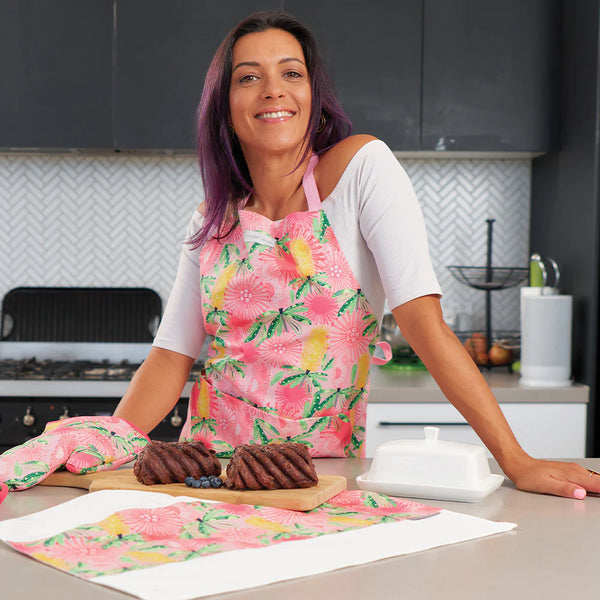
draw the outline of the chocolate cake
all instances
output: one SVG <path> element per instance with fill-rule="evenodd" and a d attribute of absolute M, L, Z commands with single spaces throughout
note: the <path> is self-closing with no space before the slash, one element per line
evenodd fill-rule
<path fill-rule="evenodd" d="M 232 458 L 226 468 L 227 478 L 224 486 L 234 489 L 248 489 L 252 490 L 305 488 L 317 485 L 318 479 L 312 459 L 309 454 L 307 446 L 300 443 L 287 442 L 262 445 L 251 444 L 236 446 Z"/>
<path fill-rule="evenodd" d="M 137 480 L 146 485 L 174 483 L 182 483 L 188 475 L 197 479 L 203 476 L 220 475 L 221 467 L 214 450 L 210 450 L 201 442 L 167 442 L 151 440 L 137 457 L 133 470 Z"/>

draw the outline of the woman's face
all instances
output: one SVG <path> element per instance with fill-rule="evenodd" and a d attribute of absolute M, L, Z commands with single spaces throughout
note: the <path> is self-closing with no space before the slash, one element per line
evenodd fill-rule
<path fill-rule="evenodd" d="M 311 108 L 311 86 L 302 48 L 294 36 L 280 29 L 270 29 L 263 32 L 247 34 L 238 40 L 233 47 L 232 75 L 229 96 L 231 122 L 245 155 L 251 152 L 283 153 L 293 151 L 295 157 L 301 148 L 309 123 Z"/>

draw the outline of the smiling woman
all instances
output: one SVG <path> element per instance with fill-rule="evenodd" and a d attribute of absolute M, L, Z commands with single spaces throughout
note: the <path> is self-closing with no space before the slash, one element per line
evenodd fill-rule
<path fill-rule="evenodd" d="M 175 405 L 206 339 L 210 335 L 205 367 L 191 391 L 188 413 L 180 440 L 202 442 L 221 457 L 231 456 L 238 445 L 290 442 L 305 444 L 312 457 L 362 457 L 365 449 L 365 422 L 371 365 L 385 360 L 386 348 L 378 339 L 386 299 L 406 340 L 419 355 L 450 402 L 462 413 L 518 488 L 583 499 L 588 491 L 600 492 L 600 478 L 573 464 L 535 460 L 522 450 L 475 363 L 443 320 L 439 300 L 441 293 L 430 259 L 422 213 L 407 175 L 384 143 L 368 135 L 350 136 L 350 123 L 339 104 L 311 33 L 288 14 L 276 11 L 252 14 L 229 33 L 217 51 L 208 71 L 198 113 L 198 147 L 206 200 L 193 215 L 182 252 L 177 277 L 150 354 L 135 375 L 115 414 L 146 433 L 152 430 Z"/>
<path fill-rule="evenodd" d="M 303 143 L 301 155 L 293 157 L 289 171 L 295 169 L 307 158 L 310 151 L 320 153 L 348 136 L 351 130 L 351 125 L 335 94 L 332 82 L 318 50 L 316 41 L 310 30 L 287 14 L 277 11 L 253 14 L 237 25 L 226 37 L 217 50 L 208 70 L 198 113 L 198 141 L 199 161 L 205 189 L 204 223 L 199 231 L 194 232 L 193 243 L 200 244 L 221 225 L 226 212 L 236 216 L 240 197 L 245 197 L 258 184 L 250 175 L 248 162 L 241 145 L 244 138 L 242 123 L 237 121 L 235 105 L 239 93 L 240 102 L 263 91 L 274 99 L 263 99 L 256 111 L 277 112 L 281 109 L 297 112 L 291 120 L 301 132 Z M 298 98 L 302 105 L 294 106 L 294 99 L 279 95 L 300 88 L 308 97 Z M 292 182 L 282 180 L 294 191 L 299 187 L 299 180 Z M 264 85 L 275 85 L 281 90 L 265 90 Z M 257 112 L 249 114 L 250 123 L 254 122 Z M 303 119 L 303 129 L 297 125 Z M 253 46 L 260 40 L 260 48 Z M 268 152 L 274 149 L 267 145 Z"/>

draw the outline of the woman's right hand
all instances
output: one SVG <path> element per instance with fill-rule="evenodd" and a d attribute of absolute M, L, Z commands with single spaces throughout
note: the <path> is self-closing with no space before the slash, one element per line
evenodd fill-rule
<path fill-rule="evenodd" d="M 80 474 L 115 469 L 127 462 L 134 460 L 150 439 L 122 418 L 99 416 L 80 416 L 48 423 L 42 434 L 20 445 L 6 451 L 0 457 L 0 482 L 6 485 L 9 490 L 23 490 L 35 485 L 63 466 L 71 472 Z"/>

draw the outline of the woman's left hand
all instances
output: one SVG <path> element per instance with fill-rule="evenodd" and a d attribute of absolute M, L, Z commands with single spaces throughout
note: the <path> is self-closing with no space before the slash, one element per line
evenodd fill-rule
<path fill-rule="evenodd" d="M 589 470 L 575 463 L 533 459 L 529 457 L 516 468 L 512 469 L 508 475 L 518 489 L 526 491 L 549 494 L 569 498 L 584 499 L 588 492 L 600 493 L 600 474 Z"/>

